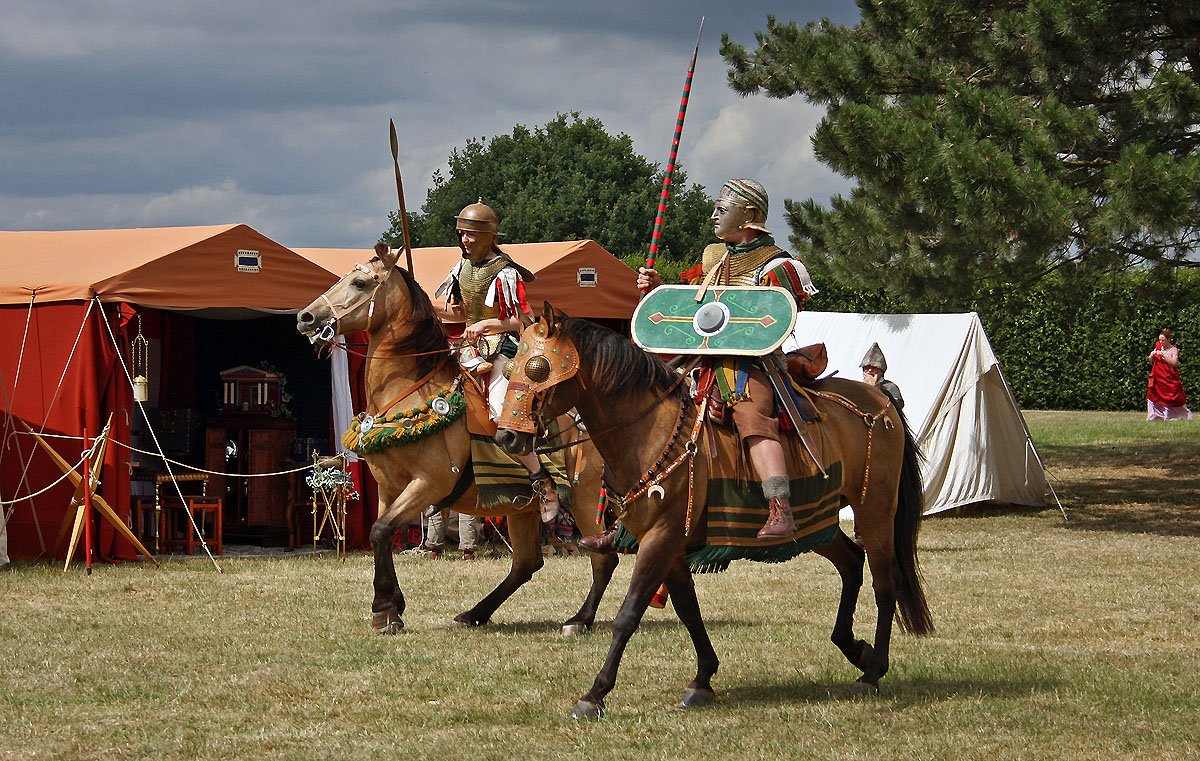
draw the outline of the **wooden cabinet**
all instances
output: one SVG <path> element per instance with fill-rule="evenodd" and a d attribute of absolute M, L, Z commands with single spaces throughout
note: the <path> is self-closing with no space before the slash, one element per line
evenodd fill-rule
<path fill-rule="evenodd" d="M 290 460 L 290 446 L 297 433 L 296 421 L 253 415 L 231 415 L 209 419 L 206 431 L 206 468 L 217 473 L 261 474 L 278 472 L 294 467 Z M 228 478 L 215 474 L 209 478 L 208 494 L 225 498 L 224 521 L 225 543 L 287 544 L 290 540 L 288 506 L 289 476 L 242 478 Z M 228 442 L 233 442 L 237 455 L 226 459 Z"/>

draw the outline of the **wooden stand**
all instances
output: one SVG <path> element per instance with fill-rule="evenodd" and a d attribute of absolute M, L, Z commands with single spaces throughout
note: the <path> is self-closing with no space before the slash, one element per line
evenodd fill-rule
<path fill-rule="evenodd" d="M 68 570 L 71 559 L 75 552 L 79 538 L 85 524 L 85 506 L 88 501 L 98 509 L 101 516 L 136 547 L 139 552 L 157 565 L 157 561 L 125 523 L 99 494 L 94 493 L 99 485 L 99 470 L 103 463 L 108 439 L 107 431 L 111 431 L 112 413 L 110 415 L 94 458 L 88 464 L 90 472 L 87 480 L 24 421 L 16 418 L 35 439 L 73 484 L 76 488 L 54 548 L 55 553 L 69 531 L 71 538 L 64 565 L 64 573 Z"/>

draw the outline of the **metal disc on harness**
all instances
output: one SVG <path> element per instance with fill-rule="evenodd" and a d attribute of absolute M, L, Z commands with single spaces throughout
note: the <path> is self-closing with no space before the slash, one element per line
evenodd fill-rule
<path fill-rule="evenodd" d="M 694 300 L 700 289 L 695 285 L 663 285 L 645 295 L 635 311 L 631 324 L 633 341 L 643 349 L 656 353 L 694 355 L 738 355 L 761 356 L 770 353 L 780 346 L 793 330 L 796 319 L 797 308 L 792 295 L 780 287 L 709 287 L 701 301 Z"/>

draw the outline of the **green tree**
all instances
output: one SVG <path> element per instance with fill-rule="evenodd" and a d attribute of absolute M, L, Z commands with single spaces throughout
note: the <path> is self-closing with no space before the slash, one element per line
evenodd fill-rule
<path fill-rule="evenodd" d="M 534 130 L 518 125 L 510 135 L 497 136 L 486 142 L 472 139 L 461 149 L 454 149 L 449 158 L 449 176 L 436 172 L 420 214 L 410 214 L 410 235 L 415 245 L 456 245 L 454 216 L 464 207 L 480 198 L 498 213 L 505 242 L 529 242 L 594 239 L 617 257 L 647 253 L 663 179 L 658 167 L 633 152 L 630 137 L 608 135 L 599 119 L 563 115 Z M 659 257 L 666 260 L 698 257 L 702 247 L 713 240 L 710 218 L 711 202 L 701 185 L 687 186 L 685 173 L 677 168 L 673 176 L 674 189 L 666 214 Z M 402 240 L 398 212 L 393 212 L 384 239 L 397 246 Z"/>
<path fill-rule="evenodd" d="M 1143 264 L 1196 266 L 1188 257 L 1200 239 L 1200 3 L 1165 0 L 859 0 L 862 21 L 852 29 L 823 22 L 778 24 L 772 17 L 752 52 L 724 36 L 722 48 L 733 90 L 784 98 L 798 93 L 829 109 L 812 139 L 817 157 L 858 184 L 848 197 L 835 197 L 827 208 L 811 200 L 785 202 L 794 246 L 822 276 L 904 295 L 925 307 L 960 308 L 998 284 L 1026 285 L 1056 269 L 1073 278 Z"/>

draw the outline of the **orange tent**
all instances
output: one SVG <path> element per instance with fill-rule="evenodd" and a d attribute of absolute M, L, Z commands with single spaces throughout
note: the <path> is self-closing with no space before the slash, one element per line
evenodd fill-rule
<path fill-rule="evenodd" d="M 0 419 L 0 500 L 33 494 L 59 477 L 59 470 L 22 435 L 21 420 L 51 436 L 47 438 L 67 462 L 78 462 L 83 430 L 95 436 L 113 412 L 113 442 L 130 443 L 130 426 L 137 416 L 126 371 L 132 338 L 142 327 L 162 360 L 150 373 L 162 377 L 150 394 L 160 407 L 203 409 L 215 395 L 203 383 L 218 384 L 217 371 L 241 362 L 223 357 L 225 351 L 244 351 L 255 359 L 274 359 L 261 345 L 275 343 L 260 336 L 268 321 L 278 334 L 295 333 L 282 317 L 253 323 L 207 320 L 201 333 L 196 318 L 242 318 L 302 308 L 337 279 L 332 274 L 247 226 L 240 224 L 196 227 L 26 232 L 0 231 L 0 384 L 3 392 Z M 44 495 L 17 503 L 7 526 L 13 556 L 30 557 L 49 550 L 73 490 L 62 483 Z M 119 513 L 129 509 L 130 468 L 136 458 L 121 446 L 109 446 L 101 476 L 101 494 Z M 98 547 L 101 558 L 131 557 L 131 548 L 102 523 Z"/>
<path fill-rule="evenodd" d="M 244 224 L 215 226 L 47 232 L 0 232 L 0 260 L 5 268 L 0 277 L 0 304 L 21 304 L 89 300 L 94 296 L 105 302 L 121 302 L 176 309 L 230 307 L 270 309 L 299 309 L 334 282 L 324 270 Z"/>
<path fill-rule="evenodd" d="M 527 298 L 534 313 L 539 313 L 545 300 L 573 316 L 596 320 L 629 320 L 639 298 L 635 283 L 637 274 L 594 240 L 515 244 L 501 244 L 501 248 L 518 263 L 535 273 L 536 280 L 527 286 Z M 461 256 L 458 247 L 415 248 L 412 253 L 416 279 L 430 296 Z M 339 277 L 374 255 L 371 249 L 340 249 L 296 248 L 297 253 Z M 406 264 L 401 254 L 400 265 Z"/>

